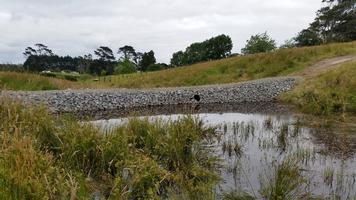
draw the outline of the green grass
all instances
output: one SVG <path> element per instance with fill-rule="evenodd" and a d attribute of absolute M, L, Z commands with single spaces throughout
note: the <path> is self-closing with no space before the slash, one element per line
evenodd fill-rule
<path fill-rule="evenodd" d="M 16 72 L 0 72 L 0 89 L 17 90 L 35 91 L 36 90 L 56 90 L 70 88 L 74 84 L 69 81 L 54 78 L 44 77 L 39 75 L 26 73 Z"/>
<path fill-rule="evenodd" d="M 153 72 L 118 75 L 99 77 L 99 81 L 93 81 L 98 78 L 90 78 L 86 76 L 78 78 L 78 82 L 66 81 L 64 76 L 59 79 L 24 73 L 6 72 L 0 72 L 0 88 L 5 88 L 11 90 L 38 90 L 78 88 L 143 88 L 166 87 L 191 86 L 199 85 L 231 83 L 263 78 L 287 75 L 301 70 L 324 59 L 347 55 L 356 55 L 356 41 L 347 43 L 338 43 L 319 46 L 278 50 L 275 52 L 233 57 L 215 61 L 200 63 L 193 65 Z M 74 77 L 66 77 L 72 80 Z"/>
<path fill-rule="evenodd" d="M 338 68 L 325 73 L 311 79 L 305 81 L 300 84 L 293 90 L 285 94 L 280 98 L 284 101 L 295 105 L 304 112 L 319 115 L 329 115 L 334 114 L 341 115 L 349 113 L 355 115 L 356 111 L 356 62 L 349 62 L 343 64 Z"/>
<path fill-rule="evenodd" d="M 99 84 L 103 87 L 141 88 L 162 87 L 188 86 L 212 84 L 227 83 L 237 82 L 267 77 L 272 77 L 276 76 L 287 75 L 293 72 L 301 70 L 323 59 L 352 54 L 356 54 L 356 42 L 342 43 L 311 47 L 287 49 L 279 50 L 275 52 L 233 57 L 215 61 L 200 63 L 194 65 L 154 72 L 143 73 L 124 75 L 110 76 L 100 79 Z"/>
<path fill-rule="evenodd" d="M 158 199 L 167 196 L 179 199 L 214 199 L 213 190 L 219 179 L 216 169 L 217 159 L 209 153 L 207 149 L 202 146 L 202 142 L 208 137 L 213 137 L 215 133 L 214 129 L 204 128 L 204 124 L 199 120 L 188 116 L 175 121 L 160 121 L 150 122 L 146 119 L 140 120 L 135 118 L 124 124 L 104 134 L 91 124 L 81 123 L 71 117 L 57 116 L 51 116 L 44 108 L 25 108 L 18 103 L 5 100 L 0 100 L 0 189 L 0 199 L 91 199 L 95 193 L 99 193 L 102 199 Z"/>
<path fill-rule="evenodd" d="M 74 82 L 69 80 L 65 80 L 65 77 L 60 78 L 52 77 L 48 77 L 36 74 L 29 73 L 23 72 L 0 72 L 0 90 L 7 89 L 5 90 L 26 91 L 54 90 L 75 89 L 93 88 L 97 88 L 100 86 L 92 82 L 88 83 L 80 82 L 80 80 L 85 80 L 89 78 L 89 75 L 81 75 L 78 82 Z M 67 78 L 70 79 L 72 78 Z"/>

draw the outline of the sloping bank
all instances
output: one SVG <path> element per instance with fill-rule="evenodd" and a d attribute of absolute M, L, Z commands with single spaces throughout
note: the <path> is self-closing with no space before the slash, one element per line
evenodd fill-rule
<path fill-rule="evenodd" d="M 144 90 L 120 89 L 98 90 L 69 90 L 26 92 L 21 92 L 3 91 L 2 94 L 13 98 L 22 100 L 27 104 L 31 104 L 38 105 L 42 103 L 48 106 L 51 111 L 55 113 L 86 113 L 88 114 L 103 111 L 136 108 L 154 106 L 159 106 L 193 104 L 212 104 L 217 103 L 222 104 L 226 103 L 267 102 L 274 101 L 278 95 L 292 89 L 296 83 L 296 78 L 292 77 L 280 77 L 278 78 L 272 78 L 262 79 L 234 84 L 216 85 L 192 87 L 170 88 L 161 88 Z"/>

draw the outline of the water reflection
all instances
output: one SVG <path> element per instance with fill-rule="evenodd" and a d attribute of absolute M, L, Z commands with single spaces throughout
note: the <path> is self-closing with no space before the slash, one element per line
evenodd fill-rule
<path fill-rule="evenodd" d="M 208 125 L 217 127 L 220 136 L 214 143 L 214 153 L 222 159 L 221 175 L 223 180 L 217 188 L 217 193 L 221 194 L 232 191 L 237 191 L 246 193 L 257 198 L 270 197 L 271 191 L 277 187 L 283 187 L 290 190 L 285 195 L 293 195 L 303 199 L 309 196 L 336 199 L 356 199 L 356 165 L 355 146 L 356 142 L 354 129 L 341 129 L 337 127 L 328 127 L 312 128 L 304 126 L 291 114 L 284 115 L 278 114 L 254 114 L 228 113 L 218 114 L 211 113 L 207 114 L 194 114 L 199 117 Z M 104 129 L 108 129 L 125 122 L 127 118 L 104 120 L 94 122 Z M 179 113 L 175 115 L 164 115 L 150 116 L 151 121 L 160 118 L 174 120 L 181 116 Z"/>

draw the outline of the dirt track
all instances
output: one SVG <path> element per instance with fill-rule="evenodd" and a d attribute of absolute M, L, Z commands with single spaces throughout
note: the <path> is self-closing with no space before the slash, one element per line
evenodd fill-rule
<path fill-rule="evenodd" d="M 343 56 L 330 59 L 327 59 L 319 62 L 309 67 L 308 67 L 301 71 L 291 74 L 289 75 L 292 76 L 300 76 L 306 78 L 308 78 L 316 76 L 325 72 L 329 70 L 334 69 L 340 66 L 341 66 L 342 63 L 350 61 L 356 61 L 356 55 L 350 55 L 346 56 Z"/>

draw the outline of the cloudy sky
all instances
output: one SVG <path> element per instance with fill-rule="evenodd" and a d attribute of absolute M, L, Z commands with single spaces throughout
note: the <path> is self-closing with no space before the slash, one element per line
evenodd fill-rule
<path fill-rule="evenodd" d="M 18 63 L 24 60 L 22 53 L 25 47 L 38 43 L 43 43 L 49 46 L 56 54 L 77 56 L 92 53 L 95 48 L 102 45 L 109 46 L 115 51 L 123 45 L 133 45 L 137 51 L 144 51 L 155 50 L 158 62 L 169 62 L 172 53 L 183 49 L 193 42 L 204 40 L 222 33 L 227 34 L 232 38 L 234 45 L 233 52 L 239 52 L 250 35 L 266 31 L 280 44 L 287 39 L 295 36 L 297 32 L 306 27 L 315 18 L 315 13 L 322 5 L 320 0 L 104 0 L 0 0 L 0 63 Z"/>

